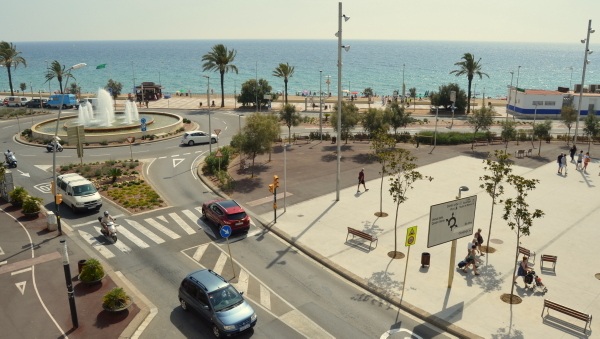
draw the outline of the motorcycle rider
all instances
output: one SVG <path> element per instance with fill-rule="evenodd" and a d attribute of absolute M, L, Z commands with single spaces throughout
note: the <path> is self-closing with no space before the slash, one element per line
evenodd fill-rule
<path fill-rule="evenodd" d="M 107 235 L 109 234 L 108 226 L 107 225 L 108 222 L 115 222 L 115 219 L 110 215 L 108 211 L 105 211 L 101 221 L 101 224 L 104 230 Z"/>
<path fill-rule="evenodd" d="M 12 152 L 8 149 L 7 150 L 4 154 L 5 155 L 5 159 L 7 162 L 8 163 L 10 159 L 14 156 L 14 153 Z"/>

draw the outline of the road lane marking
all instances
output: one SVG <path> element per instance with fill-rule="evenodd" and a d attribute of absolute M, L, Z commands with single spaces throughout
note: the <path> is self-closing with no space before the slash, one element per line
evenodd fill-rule
<path fill-rule="evenodd" d="M 208 244 L 203 244 L 205 245 L 198 246 L 198 247 L 194 253 L 195 254 L 191 257 L 196 261 L 199 261 L 207 247 L 208 247 Z"/>
<path fill-rule="evenodd" d="M 104 245 L 97 241 L 97 239 L 90 234 L 86 232 L 80 230 L 79 233 L 82 238 L 91 246 L 95 249 L 103 256 L 107 259 L 114 258 L 115 256 L 111 251 L 107 249 Z"/>
<path fill-rule="evenodd" d="M 151 218 L 144 219 L 144 221 L 155 228 L 173 239 L 177 239 L 181 237 L 176 233 Z"/>
<path fill-rule="evenodd" d="M 15 284 L 17 288 L 18 288 L 22 295 L 24 295 L 26 283 L 26 281 L 21 281 L 23 282 L 15 283 Z"/>
<path fill-rule="evenodd" d="M 125 221 L 138 231 L 146 236 L 156 243 L 160 244 L 165 242 L 165 240 L 160 237 L 139 223 L 135 221 L 126 219 L 124 219 Z"/>
<path fill-rule="evenodd" d="M 164 215 L 159 215 L 161 216 L 155 217 L 158 219 L 164 222 L 164 223 L 168 223 L 167 219 L 166 218 Z"/>
<path fill-rule="evenodd" d="M 286 313 L 279 317 L 281 321 L 302 334 L 307 338 L 336 338 L 328 333 L 321 327 L 308 318 L 308 317 L 296 309 L 294 308 L 293 310 Z"/>
<path fill-rule="evenodd" d="M 270 309 L 271 309 L 270 293 L 263 284 L 260 284 L 260 302 L 265 308 Z"/>
<path fill-rule="evenodd" d="M 11 272 L 11 276 L 15 276 L 14 275 L 23 273 L 31 271 L 33 269 L 30 267 L 16 271 Z"/>
<path fill-rule="evenodd" d="M 223 275 L 223 271 L 226 263 L 227 263 L 228 257 L 225 253 L 221 252 L 218 259 L 213 268 L 213 271 L 219 274 L 219 275 Z"/>
<path fill-rule="evenodd" d="M 173 213 L 168 214 L 175 220 L 175 222 L 179 223 L 182 228 L 189 234 L 193 234 L 197 232 L 191 227 L 182 219 L 177 215 L 178 214 Z M 191 220 L 197 225 L 196 222 L 197 218 L 191 211 L 187 210 L 183 210 L 182 212 Z"/>
<path fill-rule="evenodd" d="M 149 246 L 148 244 L 138 237 L 131 232 L 127 229 L 123 227 L 122 227 L 119 232 L 124 235 L 131 241 L 136 245 L 141 248 L 148 248 Z M 118 241 L 115 245 L 119 244 L 119 242 Z"/>
<path fill-rule="evenodd" d="M 61 254 L 58 252 L 50 252 L 52 253 L 42 255 L 37 257 L 15 262 L 7 265 L 0 266 L 0 274 L 11 272 L 18 270 L 38 264 L 61 258 Z"/>
<path fill-rule="evenodd" d="M 248 202 L 245 203 L 245 204 L 252 207 L 267 203 L 273 201 L 273 196 L 271 195 L 269 196 Z M 284 194 L 282 191 L 281 193 L 277 193 L 277 200 L 283 200 Z M 288 197 L 293 195 L 292 193 L 288 192 L 287 192 L 286 196 Z"/>
<path fill-rule="evenodd" d="M 238 280 L 238 282 L 234 284 L 237 290 L 241 292 L 247 293 L 249 281 L 249 277 L 248 273 L 244 269 L 240 269 Z"/>
<path fill-rule="evenodd" d="M 180 158 L 174 158 L 176 159 L 172 159 L 173 163 L 173 167 L 175 168 L 176 167 L 182 162 L 186 159 Z"/>

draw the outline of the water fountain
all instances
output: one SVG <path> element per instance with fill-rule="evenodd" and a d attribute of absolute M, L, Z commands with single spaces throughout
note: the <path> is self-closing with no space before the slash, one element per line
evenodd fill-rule
<path fill-rule="evenodd" d="M 115 112 L 113 99 L 107 90 L 100 88 L 97 95 L 97 104 L 95 109 L 88 100 L 79 106 L 78 114 L 72 117 L 66 116 L 61 119 L 62 127 L 58 132 L 59 137 L 65 141 L 67 137 L 67 128 L 80 125 L 84 126 L 86 143 L 99 142 L 121 141 L 131 136 L 139 138 L 145 135 L 159 135 L 172 133 L 183 127 L 182 117 L 171 113 L 142 111 L 141 115 L 135 103 L 126 99 L 123 112 Z M 56 118 L 32 126 L 32 137 L 50 141 L 56 129 Z M 142 128 L 142 119 L 144 122 Z"/>

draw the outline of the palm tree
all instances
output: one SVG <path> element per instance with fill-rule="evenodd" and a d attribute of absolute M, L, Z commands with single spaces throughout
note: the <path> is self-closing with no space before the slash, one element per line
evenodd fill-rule
<path fill-rule="evenodd" d="M 234 50 L 229 50 L 222 44 L 218 44 L 213 46 L 211 51 L 202 57 L 202 61 L 205 61 L 203 65 L 203 71 L 214 71 L 218 70 L 220 74 L 221 91 L 222 97 L 221 103 L 221 107 L 224 107 L 224 75 L 226 72 L 233 71 L 237 74 L 238 70 L 236 66 L 231 64 L 234 60 L 237 52 Z"/>
<path fill-rule="evenodd" d="M 45 76 L 46 82 L 50 81 L 55 78 L 58 80 L 59 84 L 60 94 L 63 94 L 63 79 L 67 80 L 70 76 L 70 78 L 75 79 L 70 72 L 67 71 L 65 66 L 60 64 L 57 60 L 54 60 L 49 67 Z"/>
<path fill-rule="evenodd" d="M 456 66 L 460 66 L 460 69 L 451 71 L 450 74 L 455 74 L 456 76 L 467 75 L 468 81 L 468 92 L 467 111 L 467 115 L 470 111 L 471 87 L 474 75 L 478 75 L 481 80 L 483 75 L 487 76 L 489 79 L 489 75 L 481 71 L 481 67 L 480 62 L 481 58 L 475 62 L 474 56 L 470 53 L 465 53 L 462 58 L 463 61 L 456 62 L 454 65 Z"/>
<path fill-rule="evenodd" d="M 288 86 L 287 88 L 288 83 L 288 79 L 293 76 L 294 71 L 295 67 L 294 66 L 290 66 L 289 63 L 280 63 L 278 67 L 273 71 L 273 75 L 277 77 L 284 78 L 285 103 L 287 106 L 288 102 Z"/>
<path fill-rule="evenodd" d="M 8 75 L 9 85 L 11 93 L 11 96 L 14 95 L 12 80 L 11 65 L 16 69 L 19 64 L 23 64 L 26 68 L 26 60 L 19 55 L 22 53 L 16 50 L 16 46 L 10 43 L 3 41 L 0 44 L 0 64 L 7 69 Z"/>

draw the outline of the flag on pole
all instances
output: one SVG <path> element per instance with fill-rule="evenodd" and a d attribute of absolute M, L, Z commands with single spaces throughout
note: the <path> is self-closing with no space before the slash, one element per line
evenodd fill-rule
<path fill-rule="evenodd" d="M 106 65 L 108 64 L 101 64 L 97 66 L 96 69 L 102 69 L 106 68 Z"/>

